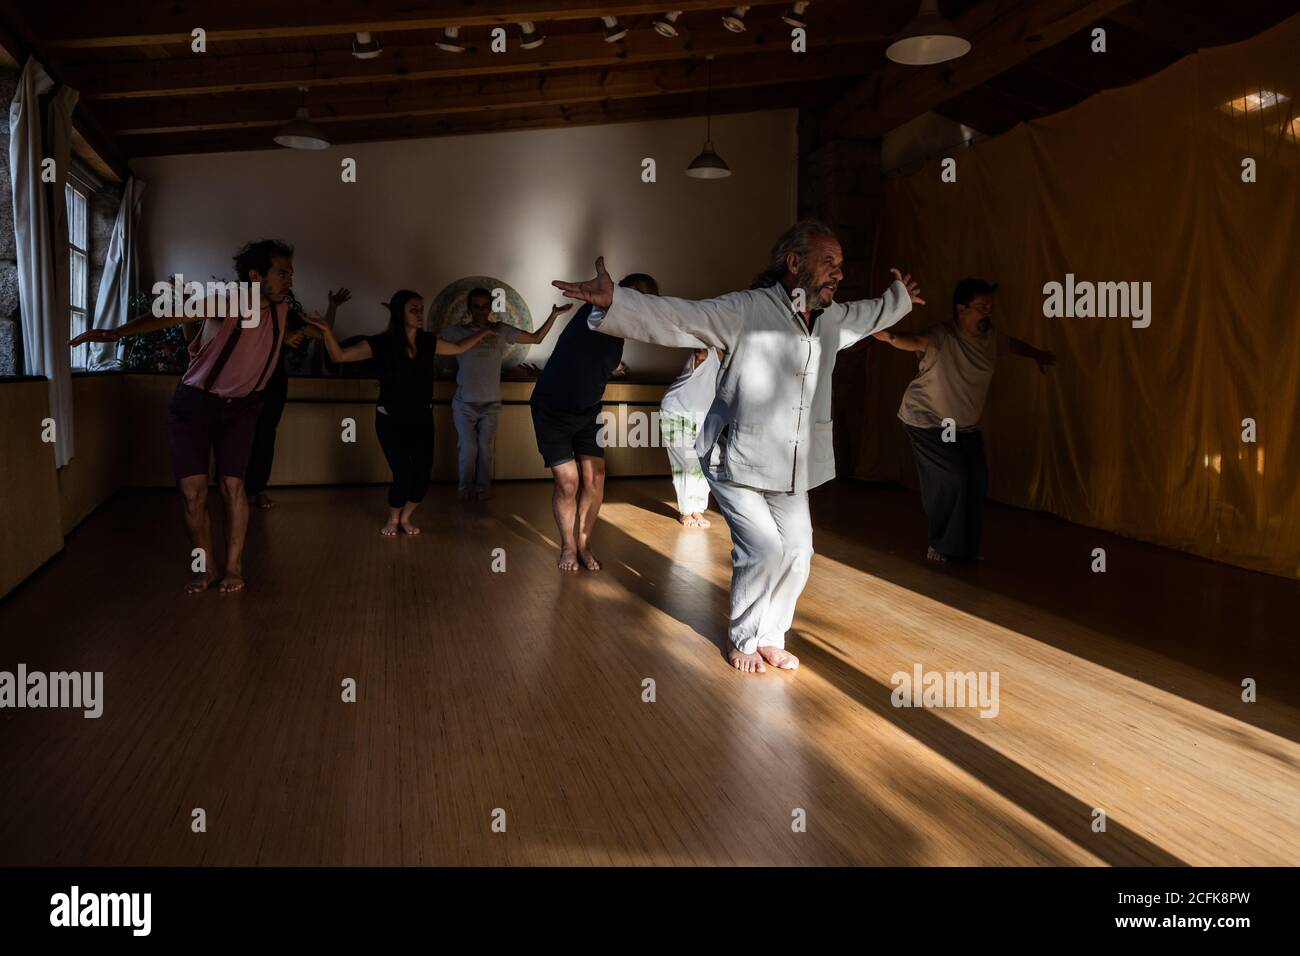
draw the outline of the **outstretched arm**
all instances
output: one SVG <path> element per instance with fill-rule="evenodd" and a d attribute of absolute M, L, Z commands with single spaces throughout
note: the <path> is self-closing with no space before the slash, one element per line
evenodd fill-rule
<path fill-rule="evenodd" d="M 744 308 L 752 293 L 738 292 L 707 300 L 693 300 L 643 294 L 631 288 L 614 287 L 601 257 L 596 260 L 597 278 L 580 283 L 553 282 L 566 296 L 591 303 L 594 308 L 588 321 L 591 328 L 614 336 L 660 345 L 695 349 L 713 347 L 732 349 L 744 325 Z"/>
<path fill-rule="evenodd" d="M 542 327 L 532 332 L 520 332 L 514 342 L 521 344 L 537 344 L 543 341 L 546 337 L 558 316 L 572 309 L 572 303 L 561 306 L 554 306 Z"/>
<path fill-rule="evenodd" d="M 923 333 L 910 334 L 904 333 L 895 333 L 885 330 L 874 333 L 872 337 L 885 342 L 901 350 L 916 352 L 923 352 L 929 347 L 929 337 Z"/>
<path fill-rule="evenodd" d="M 332 361 L 336 363 L 345 363 L 366 360 L 372 358 L 373 352 L 368 341 L 363 341 L 352 345 L 345 349 L 341 348 L 332 330 L 320 316 L 314 313 L 303 317 L 304 321 L 319 332 L 321 338 Z"/>
<path fill-rule="evenodd" d="M 458 342 L 454 342 L 438 337 L 436 347 L 436 354 L 443 355 L 458 355 L 474 347 L 485 338 L 496 333 L 489 327 L 480 330 Z"/>
<path fill-rule="evenodd" d="M 1013 337 L 1008 337 L 1010 354 L 1030 358 L 1037 362 L 1041 373 L 1046 374 L 1047 367 L 1056 365 L 1056 357 L 1054 353 L 1044 350 L 1040 350 L 1026 342 Z"/>
<path fill-rule="evenodd" d="M 914 304 L 926 304 L 915 281 L 908 275 L 903 275 L 898 269 L 890 268 L 895 279 L 881 298 L 855 301 L 847 304 L 847 314 L 840 324 L 838 349 L 846 349 L 867 336 L 892 327 L 910 312 Z"/>
<path fill-rule="evenodd" d="M 338 308 L 351 298 L 350 290 L 344 287 L 335 292 L 331 290 L 327 293 L 328 305 L 324 321 L 330 328 L 334 327 Z M 302 334 L 315 339 L 324 339 L 319 327 L 310 324 L 297 333 L 290 333 L 296 337 L 296 341 L 286 336 L 286 344 L 295 349 L 302 340 Z"/>
<path fill-rule="evenodd" d="M 70 340 L 69 345 L 73 347 L 89 342 L 115 342 L 122 338 L 141 335 L 186 323 L 196 323 L 204 321 L 203 317 L 186 316 L 182 315 L 157 317 L 150 313 L 145 313 L 117 327 L 109 329 L 90 329 Z"/>

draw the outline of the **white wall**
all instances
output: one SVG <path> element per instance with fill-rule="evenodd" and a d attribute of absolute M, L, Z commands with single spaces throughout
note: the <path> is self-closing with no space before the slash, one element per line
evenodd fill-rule
<path fill-rule="evenodd" d="M 734 171 L 729 179 L 701 182 L 682 173 L 702 145 L 704 120 L 686 119 L 336 146 L 320 152 L 286 150 L 142 158 L 131 165 L 145 183 L 143 284 L 178 273 L 199 281 L 233 276 L 231 256 L 249 238 L 281 237 L 295 245 L 295 292 L 306 307 L 324 310 L 326 289 L 346 284 L 354 298 L 339 314 L 339 337 L 378 330 L 386 319 L 378 304 L 399 288 L 414 288 L 431 301 L 446 284 L 468 274 L 496 276 L 518 289 L 539 324 L 559 297 L 550 280 L 589 278 L 596 254 L 602 253 L 616 279 L 631 271 L 648 272 L 658 277 L 664 294 L 701 298 L 748 286 L 776 236 L 794 220 L 797 181 L 796 112 L 786 110 L 715 117 L 712 140 Z M 675 373 L 682 365 L 677 352 L 628 342 L 624 355 L 634 370 Z M 357 159 L 357 183 L 342 183 L 339 164 L 346 156 Z M 528 361 L 545 361 L 559 328 L 529 353 Z M 646 156 L 657 160 L 658 182 L 641 182 L 641 163 Z"/>

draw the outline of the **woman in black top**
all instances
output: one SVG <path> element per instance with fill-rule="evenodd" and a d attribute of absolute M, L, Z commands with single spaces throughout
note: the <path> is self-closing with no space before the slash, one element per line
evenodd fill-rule
<path fill-rule="evenodd" d="M 410 521 L 413 512 L 423 498 L 429 482 L 433 458 L 432 392 L 434 377 L 434 356 L 461 354 L 495 333 L 487 327 L 455 344 L 424 331 L 424 301 L 418 293 L 401 289 L 390 298 L 388 330 L 341 349 L 330 327 L 322 320 L 307 316 L 307 321 L 319 328 L 332 362 L 343 363 L 373 359 L 380 389 L 376 412 L 376 431 L 394 478 L 387 497 L 391 516 L 380 532 L 385 535 L 418 534 L 420 530 Z"/>

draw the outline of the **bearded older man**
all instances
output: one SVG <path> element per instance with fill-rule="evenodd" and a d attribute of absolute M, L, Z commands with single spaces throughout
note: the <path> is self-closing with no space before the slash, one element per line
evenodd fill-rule
<path fill-rule="evenodd" d="M 628 288 L 615 288 L 601 258 L 596 259 L 596 278 L 583 282 L 553 282 L 566 296 L 590 303 L 589 327 L 622 338 L 674 347 L 723 349 L 729 357 L 719 376 L 717 394 L 697 438 L 696 453 L 733 538 L 728 660 L 738 671 L 764 673 L 764 662 L 780 669 L 796 669 L 799 660 L 784 649 L 785 637 L 809 573 L 813 550 L 808 491 L 834 477 L 830 387 L 837 352 L 899 322 L 915 304 L 925 304 L 914 282 L 894 269 L 895 279 L 882 298 L 835 304 L 834 296 L 843 277 L 843 252 L 833 230 L 816 220 L 803 220 L 789 229 L 773 246 L 767 268 L 756 278 L 752 288 L 701 301 L 645 295 Z"/>

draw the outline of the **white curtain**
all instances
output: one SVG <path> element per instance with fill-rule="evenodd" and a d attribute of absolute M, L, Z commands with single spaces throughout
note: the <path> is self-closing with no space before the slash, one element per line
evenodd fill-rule
<path fill-rule="evenodd" d="M 122 198 L 108 246 L 104 267 L 95 301 L 91 328 L 104 329 L 121 326 L 131 318 L 129 300 L 139 287 L 139 256 L 137 235 L 145 183 L 132 176 L 124 182 Z M 114 368 L 120 364 L 118 353 L 120 343 L 90 343 L 87 367 L 92 370 Z"/>
<path fill-rule="evenodd" d="M 45 376 L 49 381 L 49 409 L 55 424 L 55 454 L 57 468 L 66 465 L 73 457 L 73 420 L 70 339 L 69 278 L 65 185 L 70 156 L 71 118 L 79 94 L 64 86 L 49 104 L 50 157 L 54 160 L 51 183 L 44 182 L 44 152 L 40 116 L 40 99 L 54 84 L 40 63 L 29 57 L 21 76 L 10 110 L 10 161 L 25 373 Z"/>

